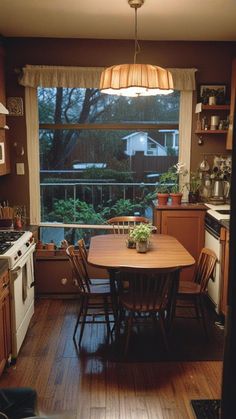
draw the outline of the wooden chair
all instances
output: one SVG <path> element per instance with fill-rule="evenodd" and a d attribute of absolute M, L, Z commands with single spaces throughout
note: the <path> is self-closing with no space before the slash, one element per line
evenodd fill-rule
<path fill-rule="evenodd" d="M 114 234 L 122 234 L 129 233 L 130 228 L 133 227 L 138 224 L 143 223 L 147 223 L 151 222 L 145 217 L 137 216 L 117 216 L 119 217 L 114 217 L 108 220 L 107 223 L 112 225 Z"/>
<path fill-rule="evenodd" d="M 72 268 L 75 284 L 78 288 L 78 293 L 80 297 L 80 306 L 76 324 L 74 330 L 73 337 L 74 341 L 78 327 L 78 325 L 81 324 L 79 339 L 78 344 L 80 348 L 81 345 L 84 329 L 86 323 L 105 323 L 107 327 L 107 341 L 109 340 L 110 334 L 110 320 L 109 315 L 113 314 L 111 308 L 111 293 L 110 286 L 106 284 L 95 285 L 89 281 L 84 268 L 83 260 L 80 253 L 75 251 L 75 247 L 71 245 L 66 250 Z M 105 320 L 100 320 L 102 315 Z"/>
<path fill-rule="evenodd" d="M 91 278 L 89 274 L 88 267 L 88 261 L 87 263 L 88 256 L 88 252 L 86 246 L 86 245 L 83 239 L 81 239 L 77 241 L 78 250 L 80 254 L 84 269 L 84 274 L 85 274 L 90 285 L 109 285 L 110 283 L 110 279 L 108 278 Z"/>
<path fill-rule="evenodd" d="M 204 308 L 204 299 L 207 293 L 207 289 L 208 283 L 210 278 L 214 276 L 214 272 L 217 260 L 215 252 L 207 248 L 203 248 L 200 254 L 196 267 L 194 274 L 193 281 L 181 281 L 179 285 L 177 296 L 176 311 L 178 308 L 185 309 L 186 315 L 179 315 L 175 314 L 175 317 L 194 318 L 202 321 L 205 332 L 208 337 Z M 195 312 L 195 316 L 191 314 L 193 309 Z"/>
<path fill-rule="evenodd" d="M 156 327 L 159 322 L 162 334 L 166 349 L 169 351 L 169 347 L 167 335 L 168 317 L 168 311 L 170 310 L 171 300 L 174 299 L 174 281 L 178 280 L 179 271 L 177 268 L 165 270 L 141 269 L 136 269 L 130 268 L 120 272 L 118 292 L 119 309 L 120 315 L 117 324 L 118 331 L 117 335 L 119 335 L 121 325 L 124 321 L 125 329 L 125 337 L 124 354 L 126 355 L 128 349 L 132 327 L 135 323 L 144 322 L 152 320 Z M 125 287 L 122 286 L 125 282 Z"/>

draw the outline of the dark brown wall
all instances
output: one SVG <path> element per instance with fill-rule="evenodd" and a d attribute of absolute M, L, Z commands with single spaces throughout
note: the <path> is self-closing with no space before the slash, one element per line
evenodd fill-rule
<path fill-rule="evenodd" d="M 38 38 L 10 38 L 5 40 L 6 60 L 6 90 L 7 96 L 17 96 L 24 97 L 24 88 L 18 85 L 15 69 L 19 69 L 28 64 L 82 66 L 107 66 L 120 63 L 133 62 L 134 41 L 116 40 L 57 39 Z M 166 67 L 193 68 L 199 69 L 196 75 L 197 84 L 219 83 L 227 85 L 229 93 L 230 88 L 231 66 L 232 61 L 236 54 L 236 42 L 166 42 L 140 41 L 141 53 L 138 58 L 140 62 L 154 64 Z M 26 130 L 24 117 L 8 117 L 8 124 L 10 128 L 8 138 L 11 148 L 11 160 L 12 174 L 0 177 L 0 194 L 3 199 L 8 199 L 11 204 L 24 204 L 28 207 L 29 203 L 28 182 L 29 175 L 27 167 Z M 201 147 L 197 142 L 197 138 L 194 134 L 191 139 L 192 143 L 191 163 L 192 169 L 195 169 L 205 153 L 225 153 L 225 139 L 218 137 L 207 139 Z M 15 162 L 25 162 L 26 176 L 16 176 Z M 17 156 L 17 150 L 13 142 L 17 142 L 19 147 L 24 146 L 26 152 L 24 156 Z M 195 115 L 193 115 L 194 123 L 193 128 L 195 128 Z"/>

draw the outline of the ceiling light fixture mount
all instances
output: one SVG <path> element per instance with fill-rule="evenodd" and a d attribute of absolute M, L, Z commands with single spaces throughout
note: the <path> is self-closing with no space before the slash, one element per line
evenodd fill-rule
<path fill-rule="evenodd" d="M 102 73 L 100 83 L 100 89 L 103 93 L 115 95 L 135 97 L 144 96 L 153 96 L 159 94 L 168 94 L 173 92 L 173 81 L 171 73 L 164 68 L 148 64 L 137 64 L 136 62 L 137 54 L 140 53 L 140 48 L 137 35 L 137 9 L 143 5 L 144 0 L 127 0 L 130 7 L 135 9 L 135 39 L 134 62 L 133 64 L 126 64 L 116 65 L 106 68 Z"/>

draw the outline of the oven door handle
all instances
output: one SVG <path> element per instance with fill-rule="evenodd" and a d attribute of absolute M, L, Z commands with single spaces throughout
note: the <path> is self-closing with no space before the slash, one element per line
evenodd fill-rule
<path fill-rule="evenodd" d="M 207 225 L 205 225 L 205 229 L 209 234 L 215 238 L 215 239 L 220 240 L 220 236 L 210 227 Z"/>

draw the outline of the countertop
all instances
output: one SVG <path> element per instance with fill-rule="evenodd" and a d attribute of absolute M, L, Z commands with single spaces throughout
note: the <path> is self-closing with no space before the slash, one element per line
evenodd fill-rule
<path fill-rule="evenodd" d="M 173 205 L 170 203 L 169 203 L 166 205 L 158 205 L 158 201 L 156 199 L 154 202 L 153 200 L 153 204 L 155 208 L 155 209 L 168 210 L 206 210 L 208 209 L 205 205 L 204 203 L 198 203 L 194 204 L 190 203 L 182 203 L 179 205 Z"/>
<path fill-rule="evenodd" d="M 227 229 L 229 230 L 230 226 L 230 221 L 228 220 L 220 220 L 221 225 Z"/>

